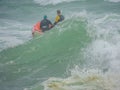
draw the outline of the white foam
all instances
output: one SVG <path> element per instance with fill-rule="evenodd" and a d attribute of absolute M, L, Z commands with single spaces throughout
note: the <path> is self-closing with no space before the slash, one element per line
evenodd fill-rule
<path fill-rule="evenodd" d="M 34 0 L 35 2 L 40 4 L 41 5 L 49 5 L 50 4 L 55 5 L 60 3 L 67 2 L 78 1 L 76 0 Z"/>
<path fill-rule="evenodd" d="M 106 1 L 118 3 L 116 2 L 120 2 L 120 0 L 104 0 Z"/>
<path fill-rule="evenodd" d="M 120 15 L 114 14 L 108 14 L 101 16 L 97 15 L 95 16 L 91 14 L 87 13 L 88 12 L 84 10 L 84 11 L 78 13 L 74 13 L 74 12 L 71 14 L 70 15 L 68 19 L 69 19 L 73 18 L 78 17 L 77 20 L 81 19 L 82 16 L 83 18 L 83 20 L 87 20 L 88 26 L 88 34 L 92 37 L 93 41 L 88 46 L 84 52 L 83 50 L 85 59 L 86 60 L 88 61 L 87 65 L 93 68 L 97 68 L 106 69 L 108 68 L 113 70 L 114 71 L 118 71 L 120 67 L 119 63 L 115 65 L 117 66 L 115 67 L 116 66 L 111 64 L 115 63 L 114 64 L 117 62 L 120 62 L 119 59 L 120 61 L 119 53 L 120 55 L 120 35 L 119 31 L 120 27 Z M 94 18 L 92 17 L 90 16 L 94 16 Z"/>
<path fill-rule="evenodd" d="M 1 43 L 0 47 L 0 51 L 9 47 L 13 47 L 19 44 L 21 44 L 26 41 L 30 39 L 31 38 L 27 38 L 31 35 L 30 32 L 31 34 L 30 27 L 31 26 L 24 24 L 23 24 L 19 22 L 12 20 L 4 19 L 0 19 L 1 20 L 0 24 L 1 22 L 0 27 L 0 43 Z"/>
<path fill-rule="evenodd" d="M 82 70 L 77 68 L 76 70 L 76 68 L 72 70 L 70 77 L 64 78 L 50 78 L 46 81 L 42 83 L 44 87 L 44 90 L 119 90 L 120 84 L 118 83 L 120 79 L 120 74 L 116 75 L 117 74 L 110 73 L 104 74 L 99 71 L 100 70 L 90 69 L 84 69 Z"/>
<path fill-rule="evenodd" d="M 83 18 L 87 18 L 87 11 L 85 10 L 80 11 L 82 12 L 69 12 L 69 13 L 66 17 L 66 19 L 73 19 L 79 20 L 80 17 L 80 19 Z M 76 18 L 77 18 L 78 19 L 76 19 Z"/>
<path fill-rule="evenodd" d="M 98 17 L 95 19 L 89 21 L 88 30 L 89 35 L 91 36 L 93 40 L 89 45 L 84 52 L 86 54 L 84 54 L 87 60 L 89 61 L 88 64 L 89 65 L 93 67 L 103 67 L 100 69 L 108 68 L 108 69 L 113 71 L 113 72 L 115 71 L 120 72 L 119 70 L 120 68 L 120 60 L 119 62 L 120 58 L 119 56 L 120 54 L 120 35 L 119 31 L 120 27 L 120 16 L 116 14 L 110 14 L 108 15 L 109 14 L 102 16 Z"/>
<path fill-rule="evenodd" d="M 1 48 L 1 50 L 0 51 L 7 48 L 16 46 L 17 45 L 24 43 L 23 42 L 23 41 L 16 38 L 17 37 L 9 36 L 11 37 L 7 36 L 9 37 L 6 36 L 4 37 L 0 37 L 0 42 L 2 43 L 3 42 L 5 43 L 1 44 L 3 46 L 0 46 Z"/>

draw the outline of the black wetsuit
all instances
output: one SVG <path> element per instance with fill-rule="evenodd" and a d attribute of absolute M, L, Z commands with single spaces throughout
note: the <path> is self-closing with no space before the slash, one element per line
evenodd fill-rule
<path fill-rule="evenodd" d="M 50 29 L 49 26 L 50 25 L 52 25 L 51 21 L 47 19 L 43 19 L 41 22 L 40 29 L 41 27 L 42 32 L 46 31 Z"/>

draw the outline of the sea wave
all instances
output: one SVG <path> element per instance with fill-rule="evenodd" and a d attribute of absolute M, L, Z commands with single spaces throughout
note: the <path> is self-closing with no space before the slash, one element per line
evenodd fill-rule
<path fill-rule="evenodd" d="M 120 0 L 106 0 L 104 1 L 114 2 L 115 3 L 120 2 Z"/>
<path fill-rule="evenodd" d="M 105 90 L 119 90 L 119 86 L 120 84 L 118 83 L 120 79 L 119 80 L 120 76 L 119 76 L 120 74 L 107 73 L 106 74 L 101 72 L 100 70 L 90 69 L 89 70 L 83 69 L 82 70 L 80 69 L 76 66 L 74 70 L 72 70 L 71 75 L 70 77 L 64 78 L 58 78 L 52 77 L 46 81 L 41 84 L 44 86 L 44 90 L 102 90 L 100 89 Z"/>
<path fill-rule="evenodd" d="M 55 5 L 60 3 L 67 2 L 78 1 L 76 0 L 34 0 L 35 2 L 41 5 L 49 5 L 50 4 Z"/>

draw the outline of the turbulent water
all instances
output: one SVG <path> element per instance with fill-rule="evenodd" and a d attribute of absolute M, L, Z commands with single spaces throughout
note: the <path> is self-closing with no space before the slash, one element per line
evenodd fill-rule
<path fill-rule="evenodd" d="M 0 0 L 0 90 L 120 90 L 120 0 Z M 41 35 L 37 35 L 36 37 L 32 38 L 31 31 L 34 24 L 42 19 L 44 15 L 47 15 L 49 19 L 53 22 L 56 15 L 56 9 L 60 9 L 65 17 L 65 20 L 54 27 L 52 30 L 48 31 Z"/>

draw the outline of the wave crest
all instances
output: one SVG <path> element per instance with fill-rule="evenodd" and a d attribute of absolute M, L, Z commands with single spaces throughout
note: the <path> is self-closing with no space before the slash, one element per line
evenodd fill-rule
<path fill-rule="evenodd" d="M 77 1 L 75 0 L 34 0 L 35 2 L 41 5 L 47 5 L 51 4 L 54 5 L 64 2 L 68 2 Z"/>
<path fill-rule="evenodd" d="M 118 3 L 116 2 L 120 2 L 120 0 L 104 0 L 106 1 Z"/>

